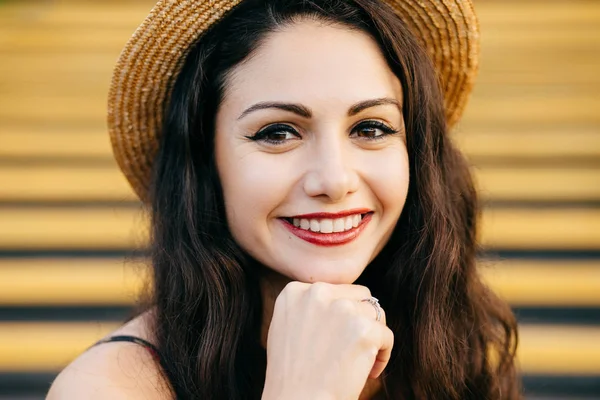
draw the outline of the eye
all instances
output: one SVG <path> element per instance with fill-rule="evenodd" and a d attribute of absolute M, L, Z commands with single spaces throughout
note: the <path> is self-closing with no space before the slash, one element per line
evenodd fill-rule
<path fill-rule="evenodd" d="M 282 124 L 274 124 L 266 127 L 261 130 L 252 136 L 247 136 L 245 137 L 253 141 L 262 142 L 274 145 L 279 145 L 283 144 L 288 141 L 301 138 L 300 134 L 292 127 L 290 125 Z"/>
<path fill-rule="evenodd" d="M 395 134 L 399 132 L 399 131 L 389 126 L 382 122 L 374 120 L 367 120 L 369 121 L 364 121 L 355 126 L 352 132 L 353 134 L 356 133 L 356 136 L 362 139 L 371 141 L 380 140 L 384 139 L 386 136 Z"/>

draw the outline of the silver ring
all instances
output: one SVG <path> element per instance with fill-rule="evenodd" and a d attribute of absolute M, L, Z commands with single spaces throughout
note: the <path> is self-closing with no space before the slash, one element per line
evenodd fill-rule
<path fill-rule="evenodd" d="M 369 302 L 375 309 L 377 314 L 376 316 L 376 320 L 378 323 L 381 319 L 382 313 L 380 304 L 378 299 L 374 297 L 372 297 L 365 299 L 361 300 L 361 302 Z"/>

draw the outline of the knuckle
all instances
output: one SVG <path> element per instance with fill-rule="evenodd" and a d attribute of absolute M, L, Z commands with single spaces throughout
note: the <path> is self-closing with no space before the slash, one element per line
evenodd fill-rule
<path fill-rule="evenodd" d="M 282 292 L 289 293 L 296 293 L 301 292 L 304 288 L 303 289 L 304 284 L 300 282 L 296 281 L 292 281 L 287 284 L 286 285 L 282 291 Z"/>
<path fill-rule="evenodd" d="M 279 296 L 275 299 L 274 306 L 274 313 L 278 313 L 279 310 L 287 308 L 286 307 L 287 301 L 285 293 L 282 291 Z"/>
<path fill-rule="evenodd" d="M 279 294 L 275 300 L 274 306 L 276 310 L 287 307 L 290 303 L 294 303 L 298 297 L 300 293 L 304 290 L 303 283 L 293 281 L 289 282 Z"/>
<path fill-rule="evenodd" d="M 358 338 L 359 343 L 369 346 L 372 345 L 373 337 L 372 333 L 373 331 L 373 322 L 368 318 L 361 316 L 354 319 L 354 325 L 353 329 L 356 334 Z"/>
<path fill-rule="evenodd" d="M 363 298 L 368 298 L 372 296 L 371 291 L 368 287 L 361 285 L 355 285 L 356 288 L 360 296 L 365 297 Z"/>
<path fill-rule="evenodd" d="M 394 335 L 394 333 L 390 328 L 386 326 L 385 329 L 386 332 L 393 341 Z"/>
<path fill-rule="evenodd" d="M 390 343 L 393 345 L 395 337 L 393 331 L 390 329 L 386 327 L 387 331 L 387 333 Z"/>
<path fill-rule="evenodd" d="M 322 302 L 329 298 L 331 291 L 329 285 L 323 282 L 317 282 L 312 284 L 308 290 L 308 294 L 311 300 L 318 301 Z"/>
<path fill-rule="evenodd" d="M 388 347 L 393 347 L 394 343 L 394 333 L 389 328 L 385 327 L 385 331 L 382 332 L 382 342 L 386 344 L 390 346 Z"/>

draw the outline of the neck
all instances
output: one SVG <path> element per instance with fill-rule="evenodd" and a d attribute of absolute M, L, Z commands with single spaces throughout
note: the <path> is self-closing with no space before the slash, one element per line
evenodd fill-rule
<path fill-rule="evenodd" d="M 283 289 L 291 280 L 288 278 L 268 268 L 263 269 L 260 282 L 263 306 L 263 318 L 261 328 L 261 344 L 263 348 L 267 349 L 267 340 L 269 327 L 272 319 L 275 301 L 277 297 Z M 382 383 L 380 379 L 372 379 L 368 378 L 366 382 L 365 386 L 358 400 L 363 400 L 374 399 L 380 391 L 382 387 Z"/>

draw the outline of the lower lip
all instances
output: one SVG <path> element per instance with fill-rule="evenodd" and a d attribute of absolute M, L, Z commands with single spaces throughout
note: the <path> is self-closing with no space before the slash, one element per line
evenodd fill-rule
<path fill-rule="evenodd" d="M 300 238 L 312 244 L 323 246 L 334 246 L 343 245 L 355 240 L 366 227 L 369 222 L 372 218 L 373 213 L 367 213 L 362 219 L 358 226 L 348 231 L 329 233 L 322 233 L 305 230 L 295 226 L 286 220 L 284 219 L 280 219 L 285 227 L 295 235 Z"/>

